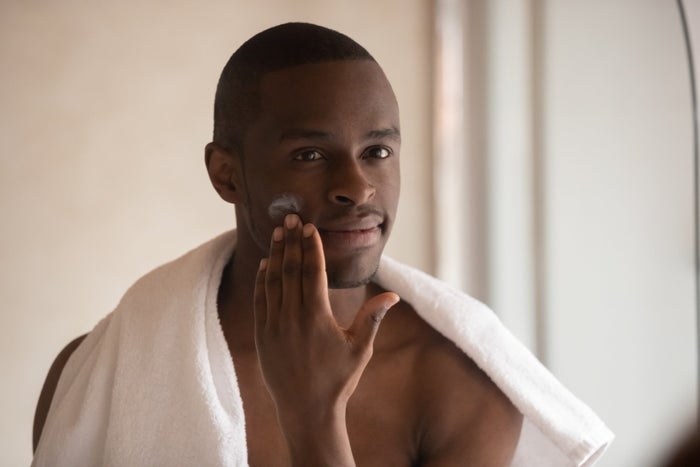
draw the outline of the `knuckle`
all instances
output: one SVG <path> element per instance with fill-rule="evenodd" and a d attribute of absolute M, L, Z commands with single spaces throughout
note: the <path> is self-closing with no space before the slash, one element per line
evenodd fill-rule
<path fill-rule="evenodd" d="M 282 269 L 283 270 L 283 274 L 288 276 L 298 274 L 300 270 L 300 266 L 299 262 L 294 260 L 289 260 L 291 261 L 285 261 L 285 262 Z"/>
<path fill-rule="evenodd" d="M 311 265 L 305 264 L 302 268 L 301 272 L 303 277 L 306 278 L 312 279 L 318 276 L 319 275 L 319 271 L 316 267 Z"/>
<path fill-rule="evenodd" d="M 384 309 L 370 313 L 369 312 L 367 319 L 371 326 L 376 327 L 378 327 L 385 315 Z"/>
<path fill-rule="evenodd" d="M 359 345 L 356 343 L 352 346 L 351 351 L 352 355 L 357 359 L 364 362 L 369 361 L 373 355 L 373 345 Z"/>
<path fill-rule="evenodd" d="M 273 285 L 277 284 L 281 282 L 281 276 L 279 272 L 271 271 L 270 270 L 266 276 L 265 281 L 268 285 Z"/>

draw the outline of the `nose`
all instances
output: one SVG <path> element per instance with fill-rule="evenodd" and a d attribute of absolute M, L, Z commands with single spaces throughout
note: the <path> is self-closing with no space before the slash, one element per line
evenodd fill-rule
<path fill-rule="evenodd" d="M 365 203 L 372 199 L 376 191 L 375 187 L 366 176 L 362 169 L 360 161 L 352 161 L 337 167 L 333 176 L 333 181 L 328 194 L 329 200 L 334 204 L 344 206 L 357 206 Z"/>

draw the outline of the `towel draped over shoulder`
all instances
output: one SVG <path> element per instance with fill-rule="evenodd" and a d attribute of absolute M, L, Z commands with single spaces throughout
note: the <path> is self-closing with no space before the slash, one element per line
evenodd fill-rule
<path fill-rule="evenodd" d="M 222 272 L 235 247 L 236 231 L 229 231 L 145 275 L 128 290 L 114 311 L 101 320 L 68 360 L 59 380 L 32 465 L 37 467 L 150 466 L 248 466 L 243 406 L 231 357 L 219 322 L 216 300 Z M 594 465 L 612 440 L 614 435 L 586 405 L 571 394 L 503 325 L 489 307 L 430 276 L 384 256 L 375 279 L 381 287 L 399 294 L 423 319 L 464 351 L 497 385 L 525 417 L 513 466 L 557 467 Z"/>

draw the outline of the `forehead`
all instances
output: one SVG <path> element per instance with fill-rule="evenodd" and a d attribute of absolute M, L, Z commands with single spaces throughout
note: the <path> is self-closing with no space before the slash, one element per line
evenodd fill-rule
<path fill-rule="evenodd" d="M 381 128 L 399 128 L 399 114 L 396 99 L 389 83 L 379 65 L 370 60 L 345 60 L 301 65 L 266 74 L 261 77 L 259 88 L 259 97 L 257 117 L 249 130 L 268 133 L 282 132 L 295 128 L 325 131 L 370 131 Z"/>

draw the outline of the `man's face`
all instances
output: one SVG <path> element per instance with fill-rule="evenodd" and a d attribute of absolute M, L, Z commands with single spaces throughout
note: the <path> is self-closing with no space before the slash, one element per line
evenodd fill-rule
<path fill-rule="evenodd" d="M 282 222 L 283 213 L 270 213 L 269 206 L 281 197 L 296 199 L 300 216 L 305 223 L 313 223 L 319 230 L 323 243 L 330 287 L 354 287 L 369 281 L 376 269 L 396 214 L 400 182 L 399 159 L 400 142 L 398 106 L 391 87 L 377 64 L 367 59 L 303 65 L 265 74 L 261 79 L 258 117 L 248 126 L 243 145 L 243 176 L 246 194 L 245 206 L 239 206 L 239 228 L 248 228 L 252 239 L 266 252 L 272 230 Z"/>

